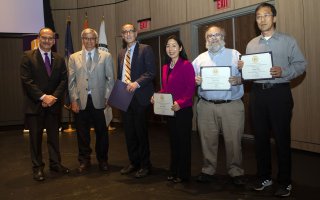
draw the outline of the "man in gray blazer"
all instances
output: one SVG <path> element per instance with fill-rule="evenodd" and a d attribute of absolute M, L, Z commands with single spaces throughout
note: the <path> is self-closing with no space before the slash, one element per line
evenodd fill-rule
<path fill-rule="evenodd" d="M 96 157 L 99 163 L 100 170 L 104 171 L 108 171 L 108 149 L 109 145 L 108 138 L 108 132 L 105 120 L 104 110 L 107 105 L 107 101 L 114 84 L 113 69 L 113 64 L 111 54 L 97 49 L 98 35 L 96 31 L 90 28 L 82 30 L 81 36 L 83 49 L 71 55 L 68 62 L 69 76 L 68 85 L 72 111 L 75 113 L 75 121 L 76 125 L 79 151 L 78 159 L 80 163 L 78 170 L 80 174 L 87 172 L 91 165 L 90 159 L 90 155 L 92 151 L 90 147 L 90 131 L 91 123 L 93 123 L 96 134 L 96 143 L 95 145 Z"/>

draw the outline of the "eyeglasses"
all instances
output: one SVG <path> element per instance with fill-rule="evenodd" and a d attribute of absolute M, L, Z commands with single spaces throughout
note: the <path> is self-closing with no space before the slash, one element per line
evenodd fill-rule
<path fill-rule="evenodd" d="M 130 30 L 122 30 L 122 32 L 121 32 L 123 35 L 130 34 L 134 33 L 136 31 L 132 29 Z"/>
<path fill-rule="evenodd" d="M 274 15 L 272 14 L 266 14 L 262 15 L 257 15 L 256 18 L 257 21 L 261 21 L 263 19 L 268 19 L 272 17 Z"/>
<path fill-rule="evenodd" d="M 56 38 L 50 37 L 39 36 L 41 37 L 39 38 L 43 41 L 50 41 L 50 42 L 54 40 Z"/>
<path fill-rule="evenodd" d="M 216 33 L 214 34 L 208 34 L 207 37 L 208 39 L 219 38 L 220 38 L 224 35 L 220 33 Z"/>
<path fill-rule="evenodd" d="M 94 37 L 90 38 L 86 37 L 81 38 L 86 41 L 95 41 L 96 39 L 96 37 Z"/>

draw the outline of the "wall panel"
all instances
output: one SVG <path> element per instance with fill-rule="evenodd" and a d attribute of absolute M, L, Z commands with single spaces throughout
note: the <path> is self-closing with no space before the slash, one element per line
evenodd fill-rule
<path fill-rule="evenodd" d="M 116 4 L 116 9 L 115 13 L 116 17 L 116 35 L 119 36 L 121 35 L 121 28 L 123 24 L 127 23 L 131 23 L 135 25 L 137 27 L 138 23 L 137 22 L 138 20 L 143 19 L 150 18 L 150 0 L 130 0 L 122 2 Z M 153 21 L 150 22 L 153 23 Z"/>
<path fill-rule="evenodd" d="M 0 89 L 1 93 L 0 114 L 0 125 L 8 125 L 23 124 L 23 97 L 21 84 L 20 77 L 20 63 L 21 57 L 23 53 L 22 44 L 22 38 L 0 38 L 0 47 L 1 45 L 0 54 Z"/>
<path fill-rule="evenodd" d="M 187 5 L 186 4 L 186 0 L 174 0 L 176 1 L 168 0 L 151 0 L 150 2 L 151 24 L 151 29 L 153 30 L 170 26 L 179 24 L 184 23 L 187 21 L 186 12 Z"/>
<path fill-rule="evenodd" d="M 234 0 L 234 8 L 237 9 L 249 6 L 256 4 L 262 3 L 263 2 L 267 2 L 267 0 Z"/>

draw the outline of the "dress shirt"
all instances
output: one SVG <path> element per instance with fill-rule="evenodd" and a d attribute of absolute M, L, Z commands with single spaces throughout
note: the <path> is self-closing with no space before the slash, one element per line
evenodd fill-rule
<path fill-rule="evenodd" d="M 241 75 L 238 69 L 237 68 L 237 61 L 238 63 L 240 53 L 237 50 L 225 48 L 222 48 L 221 50 L 214 54 L 208 51 L 205 52 L 201 54 L 192 62 L 196 75 L 200 75 L 200 67 L 211 66 L 231 66 L 231 76 L 236 76 L 240 77 Z M 239 85 L 231 86 L 231 90 L 229 91 L 200 91 L 200 86 L 199 88 L 198 95 L 208 100 L 235 100 L 239 99 L 244 95 L 243 84 Z"/>
<path fill-rule="evenodd" d="M 94 55 L 96 50 L 95 47 L 93 50 L 89 51 L 85 50 L 86 56 L 86 60 L 87 62 L 89 58 L 89 54 L 87 53 L 91 52 L 91 57 L 93 62 Z"/>
<path fill-rule="evenodd" d="M 282 77 L 271 80 L 259 80 L 254 82 L 261 83 L 283 83 L 288 82 L 292 79 L 302 74 L 305 70 L 307 63 L 300 49 L 299 48 L 295 39 L 285 34 L 277 32 L 274 32 L 272 36 L 267 40 L 261 35 L 257 37 L 252 39 L 248 44 L 246 49 L 246 53 L 248 54 L 264 52 L 271 51 L 273 58 L 273 66 L 280 66 L 282 69 Z"/>
<path fill-rule="evenodd" d="M 43 59 L 44 63 L 45 61 L 45 54 L 46 52 L 49 58 L 50 63 L 51 65 L 51 51 L 47 52 L 43 51 L 39 46 L 39 50 Z"/>

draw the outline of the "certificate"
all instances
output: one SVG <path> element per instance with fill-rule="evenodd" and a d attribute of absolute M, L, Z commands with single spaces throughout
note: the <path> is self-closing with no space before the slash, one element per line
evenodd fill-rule
<path fill-rule="evenodd" d="M 159 115 L 163 115 L 174 116 L 174 112 L 171 108 L 173 104 L 173 98 L 171 94 L 163 93 L 154 93 L 154 97 L 153 95 L 154 101 L 154 113 Z"/>
<path fill-rule="evenodd" d="M 244 61 L 244 65 L 242 69 L 242 78 L 245 80 L 269 79 L 272 79 L 272 75 L 270 73 L 270 69 L 273 65 L 272 58 L 272 52 L 264 52 L 262 53 L 252 54 L 240 55 L 240 60 Z"/>
<path fill-rule="evenodd" d="M 231 66 L 206 66 L 200 68 L 200 76 L 202 77 L 202 81 L 200 87 L 201 91 L 210 90 L 231 90 L 231 84 L 229 83 L 229 79 L 231 75 Z"/>

